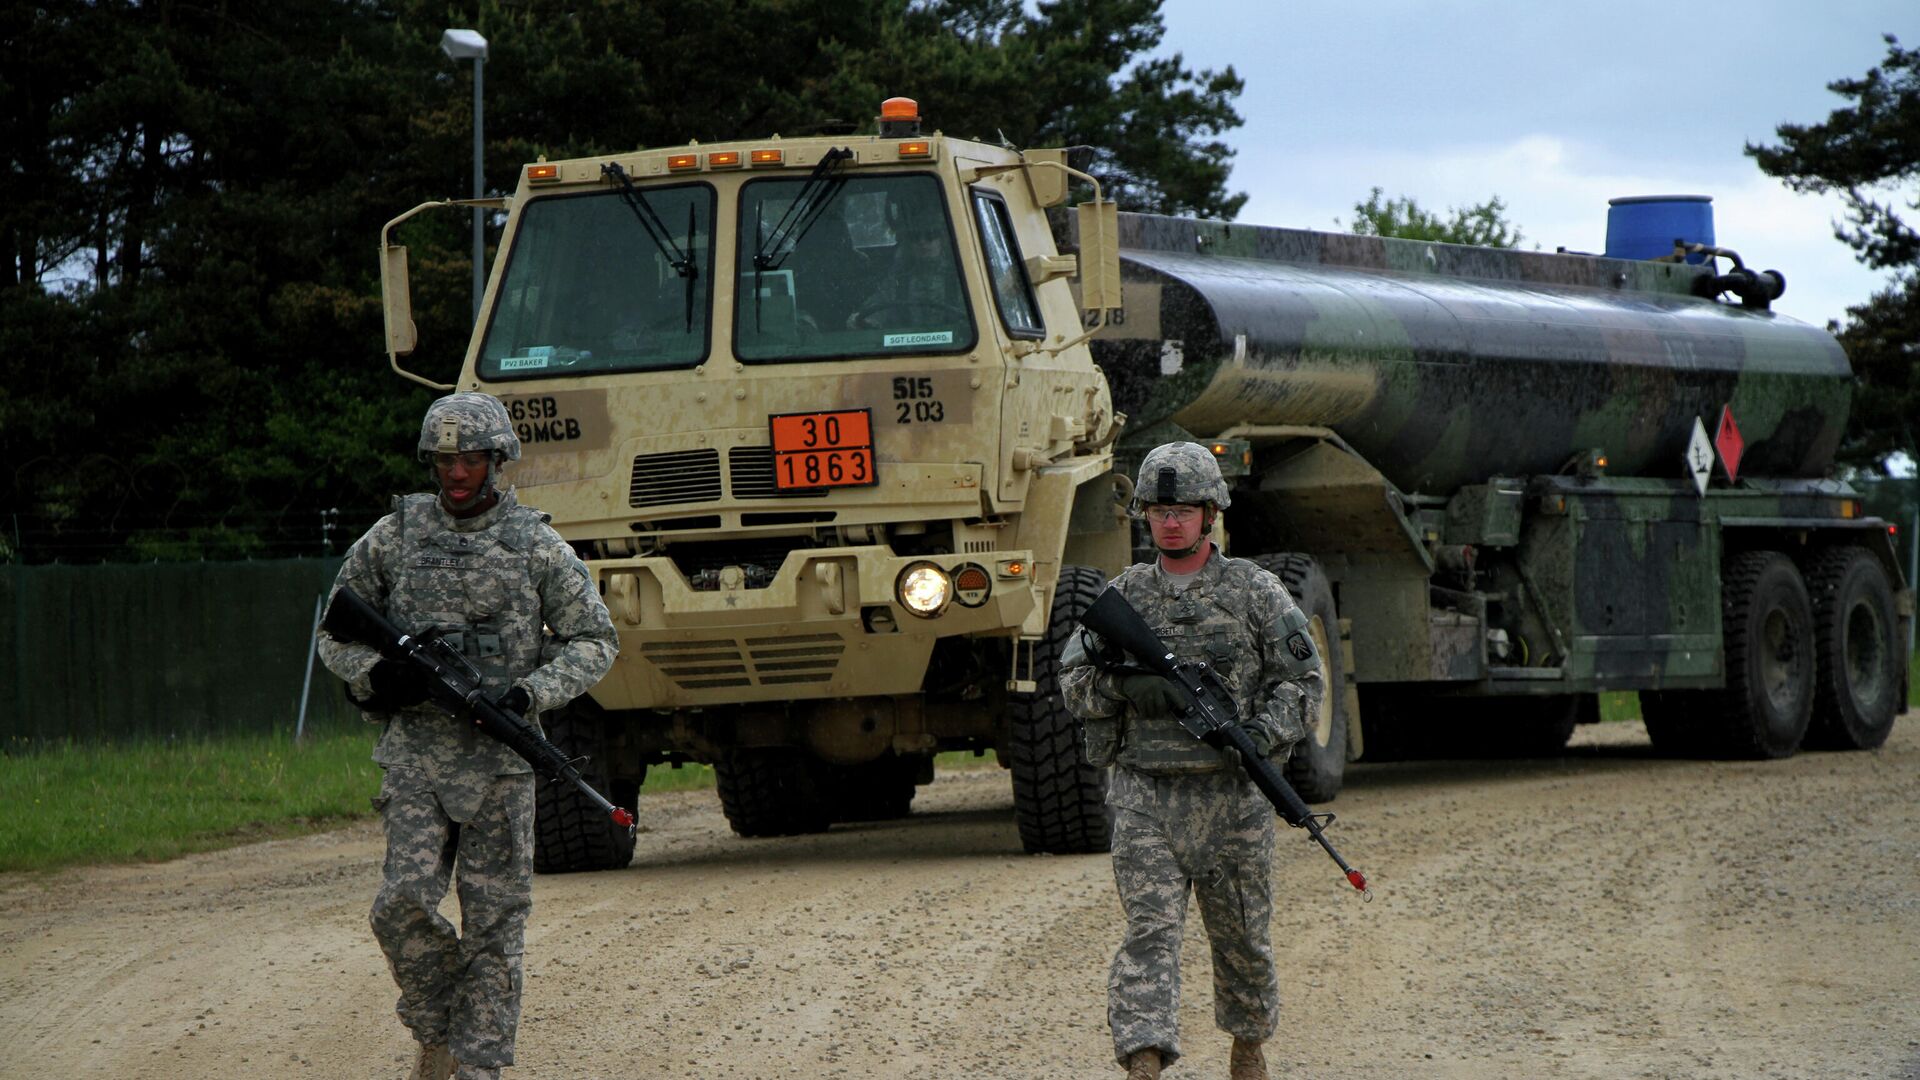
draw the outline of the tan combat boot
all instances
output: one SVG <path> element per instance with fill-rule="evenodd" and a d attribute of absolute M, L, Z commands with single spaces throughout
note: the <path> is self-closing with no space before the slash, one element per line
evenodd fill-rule
<path fill-rule="evenodd" d="M 1133 1052 L 1128 1059 L 1128 1072 L 1126 1080 L 1157 1080 L 1161 1077 L 1162 1059 L 1160 1051 L 1156 1048 L 1148 1048 Z"/>
<path fill-rule="evenodd" d="M 408 1075 L 408 1080 L 447 1080 L 454 1072 L 455 1064 L 448 1048 L 444 1043 L 428 1044 L 419 1044 L 415 1063 L 412 1070 Z"/>
<path fill-rule="evenodd" d="M 1269 1074 L 1265 1063 L 1260 1041 L 1248 1040 L 1235 1037 L 1230 1054 L 1229 1063 L 1229 1080 L 1269 1080 Z"/>

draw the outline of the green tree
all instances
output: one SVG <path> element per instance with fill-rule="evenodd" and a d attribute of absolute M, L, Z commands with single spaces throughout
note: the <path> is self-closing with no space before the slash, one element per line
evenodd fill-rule
<path fill-rule="evenodd" d="M 1797 192 L 1838 193 L 1846 204 L 1845 220 L 1835 223 L 1835 236 L 1855 249 L 1857 259 L 1869 267 L 1893 272 L 1890 285 L 1848 310 L 1846 324 L 1836 328 L 1860 382 L 1841 457 L 1850 464 L 1884 469 L 1891 454 L 1916 455 L 1915 415 L 1920 414 L 1920 235 L 1901 217 L 1901 208 L 1920 209 L 1920 50 L 1902 48 L 1894 36 L 1887 35 L 1887 58 L 1860 77 L 1829 82 L 1827 89 L 1849 101 L 1818 124 L 1783 124 L 1776 128 L 1779 145 L 1747 145 L 1746 150 L 1762 170 Z"/>
<path fill-rule="evenodd" d="M 1232 153 L 1217 136 L 1238 124 L 1239 78 L 1149 56 L 1165 35 L 1156 0 L 647 0 L 485 0 L 456 16 L 439 0 L 283 0 L 261 5 L 195 4 L 174 0 L 49 0 L 0 10 L 0 117 L 9 168 L 0 173 L 0 339 L 10 370 L 0 389 L 0 506 L 32 524 L 14 558 L 206 557 L 320 551 L 322 511 L 339 507 L 346 537 L 422 479 L 408 452 L 429 393 L 385 371 L 375 241 L 384 222 L 419 201 L 468 193 L 471 145 L 471 66 L 446 61 L 436 43 L 450 21 L 488 36 L 485 167 L 497 190 L 536 156 L 587 156 L 651 145 L 867 127 L 885 96 L 916 96 L 933 129 L 1021 145 L 1097 145 L 1093 170 L 1129 209 L 1231 216 L 1245 199 L 1225 190 Z M 406 225 L 421 349 L 411 366 L 445 381 L 457 370 L 469 328 L 469 240 L 464 217 L 440 213 Z"/>
<path fill-rule="evenodd" d="M 1355 204 L 1351 231 L 1357 234 L 1427 241 L 1506 248 L 1518 247 L 1523 234 L 1505 219 L 1506 206 L 1496 194 L 1484 203 L 1465 208 L 1451 208 L 1445 218 L 1422 208 L 1411 196 L 1384 199 L 1381 187 L 1373 187 L 1366 201 Z"/>

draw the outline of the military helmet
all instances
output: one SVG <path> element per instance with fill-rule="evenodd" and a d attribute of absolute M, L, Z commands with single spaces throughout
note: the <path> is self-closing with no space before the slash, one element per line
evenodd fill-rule
<path fill-rule="evenodd" d="M 1212 503 L 1221 509 L 1231 505 L 1228 489 L 1216 459 L 1207 448 L 1191 441 L 1162 444 L 1147 453 L 1141 464 L 1129 510 L 1137 516 L 1147 505 Z"/>
<path fill-rule="evenodd" d="M 433 402 L 425 413 L 418 448 L 418 458 L 425 463 L 436 453 L 456 453 L 472 451 L 491 451 L 501 453 L 506 461 L 517 461 L 521 455 L 521 446 L 505 407 L 496 397 L 476 392 L 463 392 L 449 395 Z"/>

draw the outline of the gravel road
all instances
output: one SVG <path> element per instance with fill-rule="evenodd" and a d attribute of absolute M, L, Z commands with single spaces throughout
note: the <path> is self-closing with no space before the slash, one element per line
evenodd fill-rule
<path fill-rule="evenodd" d="M 1355 765 L 1331 835 L 1375 883 L 1376 901 L 1363 905 L 1305 834 L 1283 828 L 1275 932 L 1283 980 L 1283 1028 L 1268 1052 L 1277 1076 L 1344 1078 L 1920 1078 L 1920 726 L 1908 715 L 1880 752 L 1804 755 L 1774 763 L 1681 762 L 1654 758 L 1637 723 L 1581 729 L 1564 759 Z M 708 792 L 648 801 L 639 856 L 625 872 L 538 878 L 528 937 L 526 1002 L 514 1080 L 651 1077 L 1117 1077 L 1104 1020 L 1105 974 L 1121 926 L 1107 858 L 1018 855 L 1007 779 L 993 771 L 947 776 L 920 792 L 911 818 L 792 840 L 737 840 Z M 403 1077 L 411 1043 L 391 1013 L 394 990 L 364 921 L 381 857 L 375 829 L 360 827 L 150 865 L 0 876 L 0 1076 L 25 1078 Z M 1226 1039 L 1211 1028 L 1210 972 L 1196 913 L 1185 957 L 1186 1057 L 1168 1077 L 1225 1077 Z"/>

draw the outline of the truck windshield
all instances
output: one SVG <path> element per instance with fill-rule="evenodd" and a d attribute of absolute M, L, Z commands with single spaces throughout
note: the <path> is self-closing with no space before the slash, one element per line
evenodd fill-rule
<path fill-rule="evenodd" d="M 492 381 L 597 371 L 613 372 L 691 367 L 705 359 L 709 348 L 714 192 L 709 185 L 697 184 L 645 189 L 641 197 L 670 235 L 670 245 L 649 234 L 629 200 L 618 191 L 537 199 L 524 205 L 479 359 L 479 377 Z"/>
<path fill-rule="evenodd" d="M 823 358 L 966 351 L 976 339 L 970 301 L 963 286 L 953 233 L 938 181 L 933 176 L 909 174 L 844 179 L 808 227 L 774 250 L 760 250 L 803 191 L 804 179 L 756 180 L 743 188 L 736 271 L 734 345 L 738 358 L 747 362 L 780 362 Z"/>

